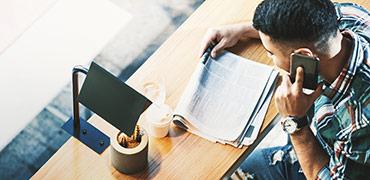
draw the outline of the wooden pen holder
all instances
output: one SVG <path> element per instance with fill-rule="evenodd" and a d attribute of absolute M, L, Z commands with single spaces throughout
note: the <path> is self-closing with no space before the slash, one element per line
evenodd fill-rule
<path fill-rule="evenodd" d="M 120 138 L 122 132 L 119 132 L 109 140 L 111 140 L 111 161 L 116 170 L 120 171 L 121 173 L 128 174 L 133 174 L 139 172 L 143 170 L 147 167 L 148 161 L 148 137 L 147 133 L 144 129 L 140 128 L 141 139 L 140 144 L 133 148 L 126 148 L 119 144 L 119 136 Z"/>

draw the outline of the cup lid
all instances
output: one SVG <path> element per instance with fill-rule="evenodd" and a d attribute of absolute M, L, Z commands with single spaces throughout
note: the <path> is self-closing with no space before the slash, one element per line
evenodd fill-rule
<path fill-rule="evenodd" d="M 172 119 L 173 113 L 172 108 L 166 104 L 155 104 L 153 103 L 147 110 L 146 114 L 146 118 L 150 123 L 158 125 L 165 125 L 169 123 Z"/>

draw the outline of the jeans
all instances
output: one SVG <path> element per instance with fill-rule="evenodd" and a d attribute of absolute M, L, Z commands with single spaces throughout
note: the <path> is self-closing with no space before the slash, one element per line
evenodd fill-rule
<path fill-rule="evenodd" d="M 301 169 L 292 146 L 293 145 L 288 144 L 288 145 L 277 147 L 261 149 L 256 149 L 242 164 L 235 172 L 229 179 L 246 179 L 269 180 L 304 180 L 306 179 Z"/>

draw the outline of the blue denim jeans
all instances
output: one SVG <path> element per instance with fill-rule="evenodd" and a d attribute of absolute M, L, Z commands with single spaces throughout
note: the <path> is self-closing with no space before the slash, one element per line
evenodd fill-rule
<path fill-rule="evenodd" d="M 269 180 L 304 180 L 306 179 L 301 169 L 292 146 L 289 144 L 284 146 L 270 148 L 260 149 L 253 151 L 251 155 L 246 159 L 235 173 L 231 177 L 231 179 L 246 179 Z"/>

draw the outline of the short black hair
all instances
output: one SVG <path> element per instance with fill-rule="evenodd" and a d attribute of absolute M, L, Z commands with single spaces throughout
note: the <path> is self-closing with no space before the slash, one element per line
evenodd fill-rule
<path fill-rule="evenodd" d="M 328 48 L 323 46 L 327 45 L 327 41 L 331 36 L 335 37 L 338 30 L 338 23 L 336 11 L 333 3 L 329 0 L 265 0 L 259 4 L 255 11 L 253 22 L 254 28 L 269 36 L 273 41 L 283 43 L 316 43 L 321 48 Z"/>

